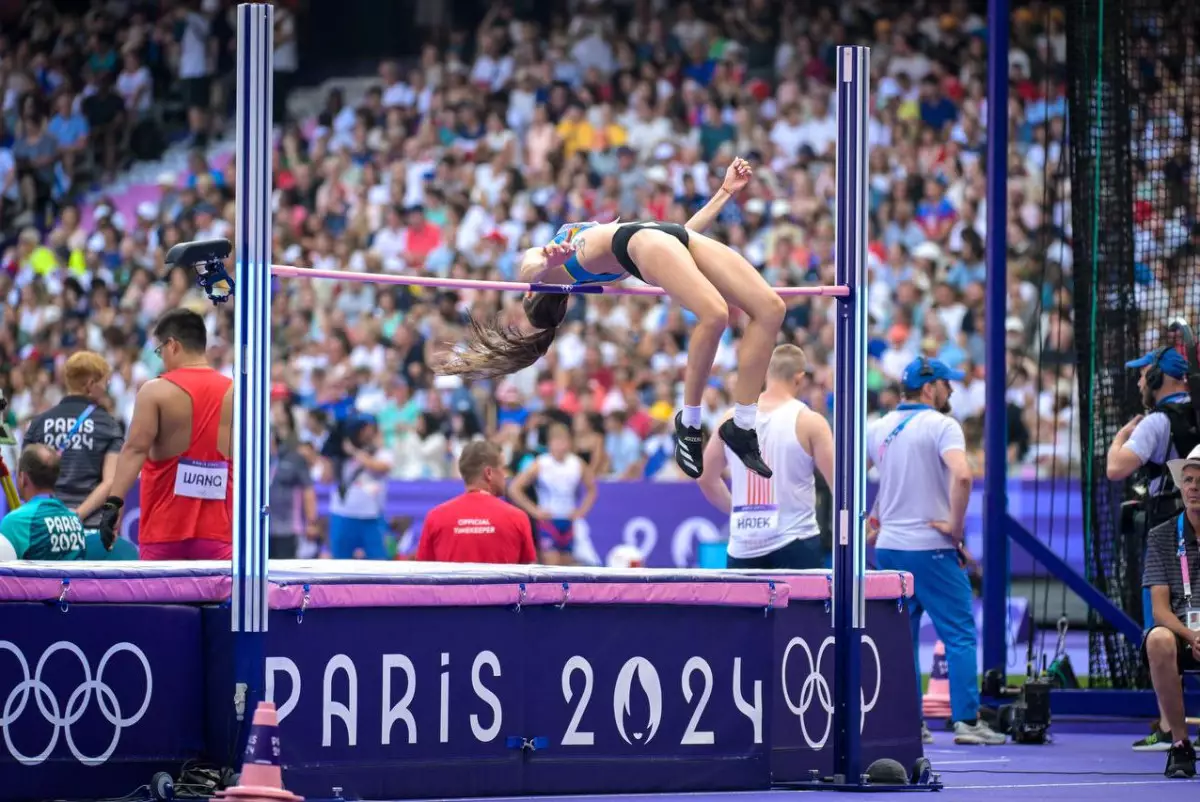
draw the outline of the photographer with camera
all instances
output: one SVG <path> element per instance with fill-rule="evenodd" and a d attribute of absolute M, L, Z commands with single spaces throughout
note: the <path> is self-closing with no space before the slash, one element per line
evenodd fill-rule
<path fill-rule="evenodd" d="M 1126 364 L 1127 368 L 1140 370 L 1138 385 L 1147 414 L 1133 417 L 1116 435 L 1107 454 L 1107 478 L 1111 481 L 1125 480 L 1140 470 L 1145 483 L 1143 500 L 1126 508 L 1131 513 L 1122 522 L 1122 527 L 1145 548 L 1149 532 L 1159 525 L 1175 519 L 1182 509 L 1180 491 L 1167 468 L 1168 461 L 1190 453 L 1200 442 L 1200 437 L 1187 381 L 1189 361 L 1174 348 L 1164 346 Z M 1135 751 L 1169 751 L 1171 742 L 1165 714 L 1160 709 L 1160 720 L 1155 722 L 1149 735 L 1132 744 Z M 1143 627 L 1149 629 L 1155 625 L 1150 589 L 1144 586 L 1142 595 Z"/>

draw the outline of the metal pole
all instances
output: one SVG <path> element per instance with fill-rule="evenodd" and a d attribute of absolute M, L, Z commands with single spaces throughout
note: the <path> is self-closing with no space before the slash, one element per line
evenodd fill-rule
<path fill-rule="evenodd" d="M 835 660 L 833 683 L 834 697 L 834 781 L 859 784 L 861 775 L 861 641 L 865 618 L 865 517 L 866 513 L 865 446 L 866 400 L 866 275 L 868 228 L 868 165 L 870 49 L 865 47 L 841 46 L 837 53 L 837 78 L 836 245 L 835 260 L 837 284 L 850 288 L 848 297 L 838 299 L 835 348 L 840 365 L 836 375 L 834 401 L 835 462 L 832 486 L 835 534 L 832 595 Z"/>
<path fill-rule="evenodd" d="M 983 613 L 982 636 L 984 670 L 998 668 L 1003 671 L 1007 663 L 1006 643 L 1009 546 L 1006 528 L 1007 507 L 1006 342 L 1007 257 L 1006 238 L 1008 125 L 1009 0 L 988 0 L 987 150 L 986 159 L 987 185 L 986 280 L 986 348 L 985 481 L 983 551 Z"/>
<path fill-rule="evenodd" d="M 267 561 L 268 394 L 270 347 L 270 271 L 271 253 L 273 12 L 271 4 L 239 4 L 238 9 L 236 149 L 236 278 L 239 285 L 235 303 L 234 410 L 232 449 L 234 453 L 233 554 L 232 562 L 231 629 L 234 634 L 235 712 L 240 720 L 257 705 L 265 690 L 264 651 L 268 604 Z"/>

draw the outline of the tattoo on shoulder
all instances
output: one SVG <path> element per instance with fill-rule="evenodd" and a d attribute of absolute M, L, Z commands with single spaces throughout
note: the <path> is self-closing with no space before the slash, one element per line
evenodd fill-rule
<path fill-rule="evenodd" d="M 575 247 L 575 254 L 577 259 L 581 261 L 585 259 L 586 251 L 586 236 L 578 235 L 572 241 Z"/>

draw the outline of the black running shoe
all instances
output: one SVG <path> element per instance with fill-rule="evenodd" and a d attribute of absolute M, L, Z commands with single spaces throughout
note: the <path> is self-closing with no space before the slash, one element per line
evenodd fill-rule
<path fill-rule="evenodd" d="M 693 479 L 699 478 L 703 470 L 703 442 L 702 429 L 698 427 L 686 427 L 682 421 L 682 412 L 678 412 L 675 421 L 676 444 L 675 455 L 676 463 L 687 476 Z"/>
<path fill-rule="evenodd" d="M 1196 776 L 1196 751 L 1191 741 L 1185 741 L 1181 743 L 1172 745 L 1168 757 L 1166 768 L 1164 773 L 1167 778 L 1190 778 Z"/>
<path fill-rule="evenodd" d="M 763 460 L 760 450 L 756 431 L 752 429 L 742 429 L 730 418 L 719 427 L 719 435 L 724 442 L 747 468 L 765 478 L 772 478 L 773 472 Z"/>

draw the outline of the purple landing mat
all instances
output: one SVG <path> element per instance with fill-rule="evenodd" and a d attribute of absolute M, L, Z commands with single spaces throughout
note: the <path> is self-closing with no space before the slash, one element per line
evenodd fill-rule
<path fill-rule="evenodd" d="M 967 747 L 954 745 L 950 733 L 935 732 L 935 743 L 925 750 L 946 788 L 931 796 L 903 793 L 872 793 L 866 796 L 844 796 L 830 792 L 804 792 L 811 799 L 879 798 L 959 802 L 990 800 L 1046 800 L 1050 802 L 1114 802 L 1167 793 L 1191 800 L 1200 792 L 1200 780 L 1170 780 L 1161 775 L 1167 757 L 1162 753 L 1134 753 L 1130 748 L 1131 739 L 1125 735 L 1059 732 L 1054 743 L 1042 746 Z M 667 802 L 677 799 L 689 802 L 785 802 L 796 797 L 793 791 L 778 790 L 761 792 L 614 795 L 599 797 L 565 796 L 539 796 L 536 802 L 578 802 L 584 800 L 631 802 Z M 533 802 L 529 797 L 492 798 L 486 802 Z"/>

